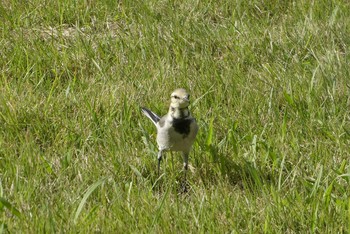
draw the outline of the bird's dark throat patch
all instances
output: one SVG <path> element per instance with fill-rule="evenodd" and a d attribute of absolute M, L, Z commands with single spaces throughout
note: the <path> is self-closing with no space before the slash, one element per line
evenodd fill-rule
<path fill-rule="evenodd" d="M 188 136 L 190 132 L 190 126 L 193 120 L 194 119 L 183 118 L 179 118 L 181 119 L 173 119 L 173 126 L 176 132 L 180 133 L 180 134 L 184 135 L 184 137 Z"/>

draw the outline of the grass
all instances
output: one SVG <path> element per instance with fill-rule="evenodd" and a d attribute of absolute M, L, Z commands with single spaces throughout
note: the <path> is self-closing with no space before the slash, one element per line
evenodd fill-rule
<path fill-rule="evenodd" d="M 342 1 L 145 1 L 17 1 L 5 0 L 0 5 L 0 199 L 0 233 L 94 232 L 161 233 L 176 232 L 211 233 L 348 233 L 350 229 L 350 167 L 349 66 L 350 4 Z M 201 128 L 190 157 L 191 171 L 188 175 L 191 190 L 186 194 L 179 194 L 182 160 L 178 154 L 169 155 L 162 165 L 163 176 L 158 180 L 156 173 L 156 158 L 155 127 L 140 112 L 140 106 L 146 106 L 160 114 L 166 114 L 170 93 L 179 86 L 191 91 L 192 102 L 191 109 Z"/>

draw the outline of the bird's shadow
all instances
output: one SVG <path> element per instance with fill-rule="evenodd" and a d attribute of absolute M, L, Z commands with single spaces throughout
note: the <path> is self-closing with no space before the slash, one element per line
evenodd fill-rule
<path fill-rule="evenodd" d="M 155 168 L 152 173 L 150 169 L 149 171 L 148 178 L 150 179 L 152 186 L 152 190 L 158 194 L 162 194 L 166 192 L 169 188 L 176 193 L 181 194 L 186 194 L 190 192 L 191 188 L 190 183 L 187 178 L 189 172 L 186 173 L 182 167 L 181 161 L 182 155 L 177 152 L 166 151 L 164 152 L 159 173 Z M 156 160 L 155 163 L 156 166 Z"/>
<path fill-rule="evenodd" d="M 230 154 L 225 154 L 221 153 L 218 147 L 211 145 L 200 155 L 194 155 L 191 160 L 194 167 L 194 172 L 187 171 L 187 178 L 185 178 L 183 169 L 178 168 L 181 165 L 178 161 L 178 156 L 176 152 L 168 152 L 164 154 L 161 166 L 160 174 L 158 176 L 156 169 L 156 159 L 154 162 L 154 170 L 146 170 L 149 172 L 145 176 L 149 178 L 152 185 L 152 190 L 159 195 L 164 194 L 169 188 L 175 193 L 185 195 L 190 195 L 193 190 L 193 185 L 197 186 L 200 180 L 205 187 L 210 187 L 215 186 L 219 183 L 227 183 L 235 187 L 242 189 L 248 189 L 253 191 L 257 191 L 264 186 L 271 183 L 274 183 L 272 171 L 266 170 L 258 164 L 241 157 L 239 157 L 233 152 Z"/>
<path fill-rule="evenodd" d="M 196 163 L 201 166 L 196 166 L 199 168 L 198 173 L 203 183 L 207 186 L 211 186 L 220 182 L 226 182 L 233 186 L 237 186 L 243 189 L 252 189 L 254 190 L 272 182 L 273 177 L 270 172 L 265 170 L 254 163 L 240 157 L 238 161 L 233 152 L 232 154 L 224 154 L 220 152 L 216 146 L 211 145 L 207 148 L 206 152 L 207 152 L 205 159 L 199 157 Z M 205 164 L 201 163 L 201 161 L 210 161 Z"/>

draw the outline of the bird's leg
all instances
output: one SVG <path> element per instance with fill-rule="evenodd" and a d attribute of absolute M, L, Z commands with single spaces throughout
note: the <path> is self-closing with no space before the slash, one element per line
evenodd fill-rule
<path fill-rule="evenodd" d="M 164 150 L 159 150 L 158 155 L 158 178 L 159 176 L 160 169 L 160 165 L 162 158 L 162 151 Z"/>
<path fill-rule="evenodd" d="M 185 174 L 185 176 L 188 168 L 188 155 L 189 157 L 188 153 L 183 153 L 183 157 L 184 165 L 183 163 Z"/>
<path fill-rule="evenodd" d="M 183 189 L 182 187 L 183 191 L 183 192 L 187 192 L 187 180 L 186 176 L 187 178 L 188 162 L 188 158 L 189 154 L 187 153 L 183 153 L 183 158 L 184 162 L 183 167 L 184 165 L 184 174 Z"/>

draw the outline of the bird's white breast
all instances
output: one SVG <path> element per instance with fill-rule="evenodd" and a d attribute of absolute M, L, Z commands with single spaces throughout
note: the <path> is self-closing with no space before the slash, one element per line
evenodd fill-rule
<path fill-rule="evenodd" d="M 161 150 L 166 149 L 174 151 L 178 151 L 189 152 L 194 141 L 197 133 L 198 131 L 198 127 L 194 119 L 190 118 L 189 134 L 185 134 L 177 132 L 173 125 L 173 120 L 171 116 L 167 116 L 164 120 L 163 125 L 159 124 L 157 126 L 157 132 L 158 130 L 157 138 L 157 142 Z"/>

